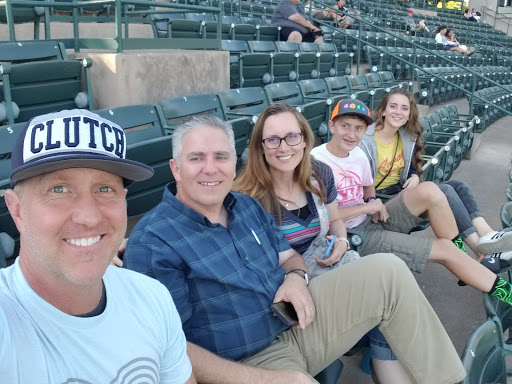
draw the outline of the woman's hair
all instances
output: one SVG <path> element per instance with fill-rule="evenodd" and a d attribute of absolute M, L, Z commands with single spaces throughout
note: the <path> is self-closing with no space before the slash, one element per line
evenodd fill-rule
<path fill-rule="evenodd" d="M 312 160 L 310 152 L 314 145 L 314 135 L 306 119 L 294 107 L 283 104 L 272 104 L 261 113 L 253 129 L 249 145 L 249 154 L 247 163 L 234 183 L 233 190 L 249 195 L 259 201 L 265 209 L 276 217 L 279 225 L 280 225 L 283 213 L 281 207 L 278 196 L 275 192 L 269 166 L 265 159 L 263 145 L 262 141 L 265 122 L 269 117 L 283 113 L 289 113 L 293 115 L 297 121 L 306 144 L 302 160 L 296 168 L 294 175 L 294 181 L 298 182 L 302 189 L 318 195 L 323 203 L 325 202 L 327 193 L 321 177 L 316 168 L 312 166 Z M 313 176 L 318 182 L 318 188 L 313 185 L 311 180 Z M 282 195 L 280 200 L 286 200 Z"/>
<path fill-rule="evenodd" d="M 449 28 L 451 29 L 447 29 L 446 34 L 447 38 L 450 34 L 450 32 L 453 32 L 453 29 Z"/>
<path fill-rule="evenodd" d="M 422 177 L 422 155 L 424 150 L 423 127 L 419 120 L 419 114 L 417 106 L 412 96 L 409 91 L 403 88 L 396 88 L 387 94 L 376 109 L 372 113 L 373 120 L 374 118 L 376 130 L 382 129 L 384 123 L 385 117 L 383 114 L 385 111 L 390 99 L 394 95 L 403 95 L 407 97 L 409 101 L 410 109 L 409 119 L 408 120 L 404 127 L 409 133 L 416 137 L 416 139 L 412 164 L 418 173 L 420 178 Z"/>

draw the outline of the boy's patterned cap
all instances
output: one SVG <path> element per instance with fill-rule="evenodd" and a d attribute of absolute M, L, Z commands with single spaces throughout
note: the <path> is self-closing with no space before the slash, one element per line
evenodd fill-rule
<path fill-rule="evenodd" d="M 336 117 L 346 115 L 355 115 L 361 118 L 366 121 L 369 126 L 374 122 L 370 116 L 370 112 L 368 107 L 364 103 L 359 100 L 355 99 L 344 99 L 340 100 L 333 110 L 331 117 L 331 121 L 335 119 Z"/>

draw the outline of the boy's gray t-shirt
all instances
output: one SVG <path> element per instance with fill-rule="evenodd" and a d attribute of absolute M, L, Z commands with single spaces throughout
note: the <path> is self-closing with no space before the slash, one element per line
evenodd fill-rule
<path fill-rule="evenodd" d="M 289 0 L 281 0 L 279 4 L 276 6 L 272 15 L 271 23 L 273 26 L 290 27 L 296 28 L 300 32 L 303 34 L 307 33 L 309 30 L 295 22 L 288 20 L 290 16 L 297 13 L 306 19 L 306 16 L 302 8 L 297 5 L 292 4 Z"/>

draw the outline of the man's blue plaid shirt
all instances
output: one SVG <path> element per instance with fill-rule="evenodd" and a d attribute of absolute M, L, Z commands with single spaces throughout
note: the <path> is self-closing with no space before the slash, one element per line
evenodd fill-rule
<path fill-rule="evenodd" d="M 224 357 L 237 360 L 253 355 L 272 343 L 286 327 L 282 322 L 272 315 L 269 309 L 277 290 L 284 280 L 284 271 L 279 265 L 279 252 L 290 249 L 288 242 L 277 227 L 273 219 L 257 201 L 246 195 L 231 193 L 225 198 L 224 205 L 228 212 L 228 228 L 212 223 L 203 215 L 183 204 L 166 188 L 162 202 L 139 221 L 130 236 L 125 254 L 123 267 L 141 272 L 162 282 L 169 290 L 180 314 L 185 334 L 188 340 Z"/>

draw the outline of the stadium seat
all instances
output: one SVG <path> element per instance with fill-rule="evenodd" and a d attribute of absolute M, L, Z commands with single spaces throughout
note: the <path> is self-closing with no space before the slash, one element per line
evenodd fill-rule
<path fill-rule="evenodd" d="M 344 98 L 350 98 L 351 96 L 350 86 L 346 77 L 344 76 L 339 76 L 337 77 L 329 77 L 324 79 L 327 85 L 329 92 L 331 96 L 341 96 Z"/>
<path fill-rule="evenodd" d="M 197 94 L 184 97 L 173 98 L 160 101 L 156 108 L 160 117 L 164 131 L 170 136 L 177 126 L 195 116 L 214 116 L 226 121 L 226 117 L 223 111 L 218 97 L 214 94 Z M 247 117 L 233 118 L 229 121 L 233 128 L 235 136 L 235 148 L 238 160 L 237 167 L 240 168 L 242 164 L 241 159 L 243 153 L 246 147 L 253 128 L 253 121 Z"/>
<path fill-rule="evenodd" d="M 327 124 L 329 118 L 328 113 L 329 109 L 327 100 L 318 100 L 306 102 L 303 97 L 299 85 L 295 82 L 288 82 L 284 83 L 276 83 L 265 86 L 265 90 L 267 94 L 270 103 L 282 103 L 295 106 L 300 113 L 305 117 L 315 135 L 315 136 L 324 138 L 329 130 Z"/>
<path fill-rule="evenodd" d="M 298 81 L 298 61 L 295 53 L 289 52 L 278 52 L 274 42 L 266 41 L 248 41 L 249 46 L 251 53 L 271 53 L 271 75 L 272 79 L 271 82 L 275 82 Z"/>
<path fill-rule="evenodd" d="M 146 180 L 132 184 L 128 187 L 127 200 L 127 207 L 128 217 L 138 217 L 144 214 L 161 202 L 162 196 L 165 186 L 169 183 L 175 184 L 173 176 L 169 166 L 169 161 L 172 157 L 172 136 L 163 136 L 132 144 L 127 147 L 127 159 L 141 162 L 150 166 L 154 169 L 154 175 L 150 178 Z"/>
<path fill-rule="evenodd" d="M 68 58 L 63 44 L 55 41 L 47 40 L 42 40 L 40 41 L 28 41 L 12 43 L 5 42 L 0 44 L 0 63 L 12 63 L 47 60 L 64 60 Z"/>
<path fill-rule="evenodd" d="M 227 40 L 222 40 L 221 44 L 222 50 L 230 51 L 230 88 L 234 88 L 261 86 L 268 84 L 272 81 L 272 55 L 269 53 L 251 53 L 247 41 Z"/>
<path fill-rule="evenodd" d="M 82 89 L 82 81 L 88 86 L 89 78 L 88 68 L 92 65 L 92 60 L 63 60 L 41 61 L 16 64 L 5 63 L 0 66 L 0 70 L 3 74 L 3 99 L 5 103 L 5 121 L 9 124 L 26 121 L 35 116 L 66 109 L 82 108 L 93 109 L 92 89 Z M 81 76 L 84 68 L 85 79 Z"/>
<path fill-rule="evenodd" d="M 364 75 L 351 75 L 346 77 L 350 88 L 351 97 L 359 100 L 366 104 L 372 111 L 373 107 L 372 101 L 373 99 L 373 95 L 369 88 Z"/>
<path fill-rule="evenodd" d="M 509 183 L 506 189 L 506 194 L 508 201 L 512 201 L 512 183 Z"/>
<path fill-rule="evenodd" d="M 225 117 L 230 120 L 245 117 L 252 119 L 253 122 L 256 122 L 258 116 L 269 104 L 267 95 L 263 89 L 259 87 L 252 87 L 250 88 L 244 88 L 221 91 L 218 95 Z"/>
<path fill-rule="evenodd" d="M 462 357 L 462 362 L 467 374 L 461 384 L 476 384 L 503 383 L 507 383 L 507 370 L 505 360 L 505 352 L 502 346 L 499 328 L 493 320 L 487 319 L 484 323 L 475 328 L 470 335 L 466 344 Z"/>
<path fill-rule="evenodd" d="M 302 43 L 298 43 L 278 41 L 275 44 L 279 52 L 293 53 L 297 59 L 297 63 L 298 79 L 315 79 L 319 78 L 319 74 L 320 56 L 316 51 L 308 50 L 301 51 L 301 47 Z"/>
<path fill-rule="evenodd" d="M 500 216 L 503 228 L 508 228 L 512 227 L 512 202 L 506 202 L 502 207 L 500 212 Z"/>
<path fill-rule="evenodd" d="M 127 143 L 129 145 L 164 136 L 165 133 L 161 123 L 155 106 L 147 104 L 135 105 L 104 109 L 93 111 L 97 114 L 117 124 L 125 130 Z"/>
<path fill-rule="evenodd" d="M 16 0 L 10 2 L 9 7 L 12 13 L 12 17 L 15 24 L 29 23 L 33 23 L 34 27 L 33 37 L 34 41 L 39 39 L 40 31 L 40 25 L 41 21 L 45 22 L 45 8 L 32 5 L 30 6 L 24 6 L 16 5 Z M 7 7 L 5 6 L 0 8 L 0 23 L 7 24 Z"/>

